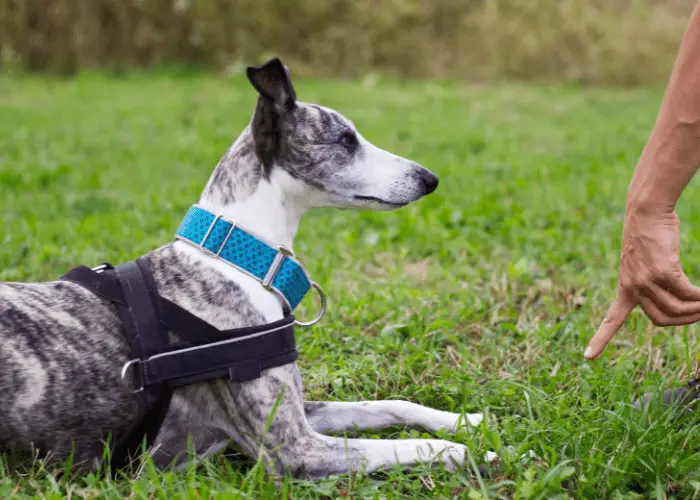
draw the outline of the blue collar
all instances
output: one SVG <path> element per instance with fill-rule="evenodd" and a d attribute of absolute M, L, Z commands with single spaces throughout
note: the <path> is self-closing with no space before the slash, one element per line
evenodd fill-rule
<path fill-rule="evenodd" d="M 313 324 L 322 318 L 325 308 L 325 297 L 320 287 L 314 283 L 302 265 L 292 257 L 292 252 L 282 247 L 273 248 L 221 216 L 212 213 L 194 204 L 188 211 L 176 233 L 176 238 L 192 245 L 230 264 L 241 271 L 261 282 L 264 287 L 276 293 L 285 303 L 293 311 L 312 287 L 318 291 L 321 298 L 321 311 L 315 319 L 307 323 L 296 323 L 302 325 Z"/>

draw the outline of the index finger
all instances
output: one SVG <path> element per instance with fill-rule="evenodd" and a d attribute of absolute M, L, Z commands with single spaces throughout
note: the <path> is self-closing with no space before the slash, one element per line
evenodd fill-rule
<path fill-rule="evenodd" d="M 620 328 L 637 304 L 625 293 L 618 291 L 615 299 L 608 310 L 599 328 L 590 341 L 584 353 L 585 359 L 594 359 L 600 356 L 604 349 Z"/>

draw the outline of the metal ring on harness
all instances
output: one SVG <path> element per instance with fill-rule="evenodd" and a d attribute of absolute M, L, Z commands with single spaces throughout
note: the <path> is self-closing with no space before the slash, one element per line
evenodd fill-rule
<path fill-rule="evenodd" d="M 138 369 L 137 369 L 141 362 L 141 359 L 133 359 L 126 362 L 123 366 L 121 372 L 121 380 L 123 385 L 133 394 L 137 394 L 141 392 L 145 389 L 144 382 L 138 378 Z M 132 367 L 135 367 L 132 371 L 132 380 L 138 380 L 139 386 L 134 389 L 133 384 L 129 384 L 127 377 L 129 372 Z"/>
<path fill-rule="evenodd" d="M 320 285 L 315 282 L 311 282 L 311 287 L 315 289 L 318 293 L 321 300 L 321 304 L 320 309 L 316 317 L 311 320 L 306 322 L 295 320 L 295 325 L 303 327 L 311 326 L 317 323 L 321 320 L 325 313 L 327 300 L 324 292 Z"/>

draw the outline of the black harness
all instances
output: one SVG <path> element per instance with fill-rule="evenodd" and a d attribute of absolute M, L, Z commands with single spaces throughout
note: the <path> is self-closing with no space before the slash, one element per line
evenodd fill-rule
<path fill-rule="evenodd" d="M 121 379 L 138 399 L 140 416 L 133 428 L 113 444 L 111 463 L 113 470 L 118 470 L 140 454 L 145 441 L 146 447 L 153 445 L 168 410 L 173 390 L 183 386 L 220 378 L 236 381 L 247 381 L 260 377 L 263 370 L 291 363 L 297 359 L 294 332 L 294 317 L 289 315 L 279 321 L 263 325 L 222 331 L 159 295 L 146 260 L 139 259 L 116 267 L 106 264 L 94 269 L 83 266 L 76 267 L 59 279 L 79 285 L 116 305 L 126 333 L 132 357 L 122 368 Z M 176 334 L 181 340 L 170 343 L 168 332 Z"/>

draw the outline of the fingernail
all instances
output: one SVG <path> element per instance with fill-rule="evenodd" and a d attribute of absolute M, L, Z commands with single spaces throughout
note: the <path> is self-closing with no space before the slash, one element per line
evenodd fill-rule
<path fill-rule="evenodd" d="M 589 358 L 592 355 L 593 351 L 592 349 L 589 345 L 584 352 L 584 356 L 585 358 Z"/>

